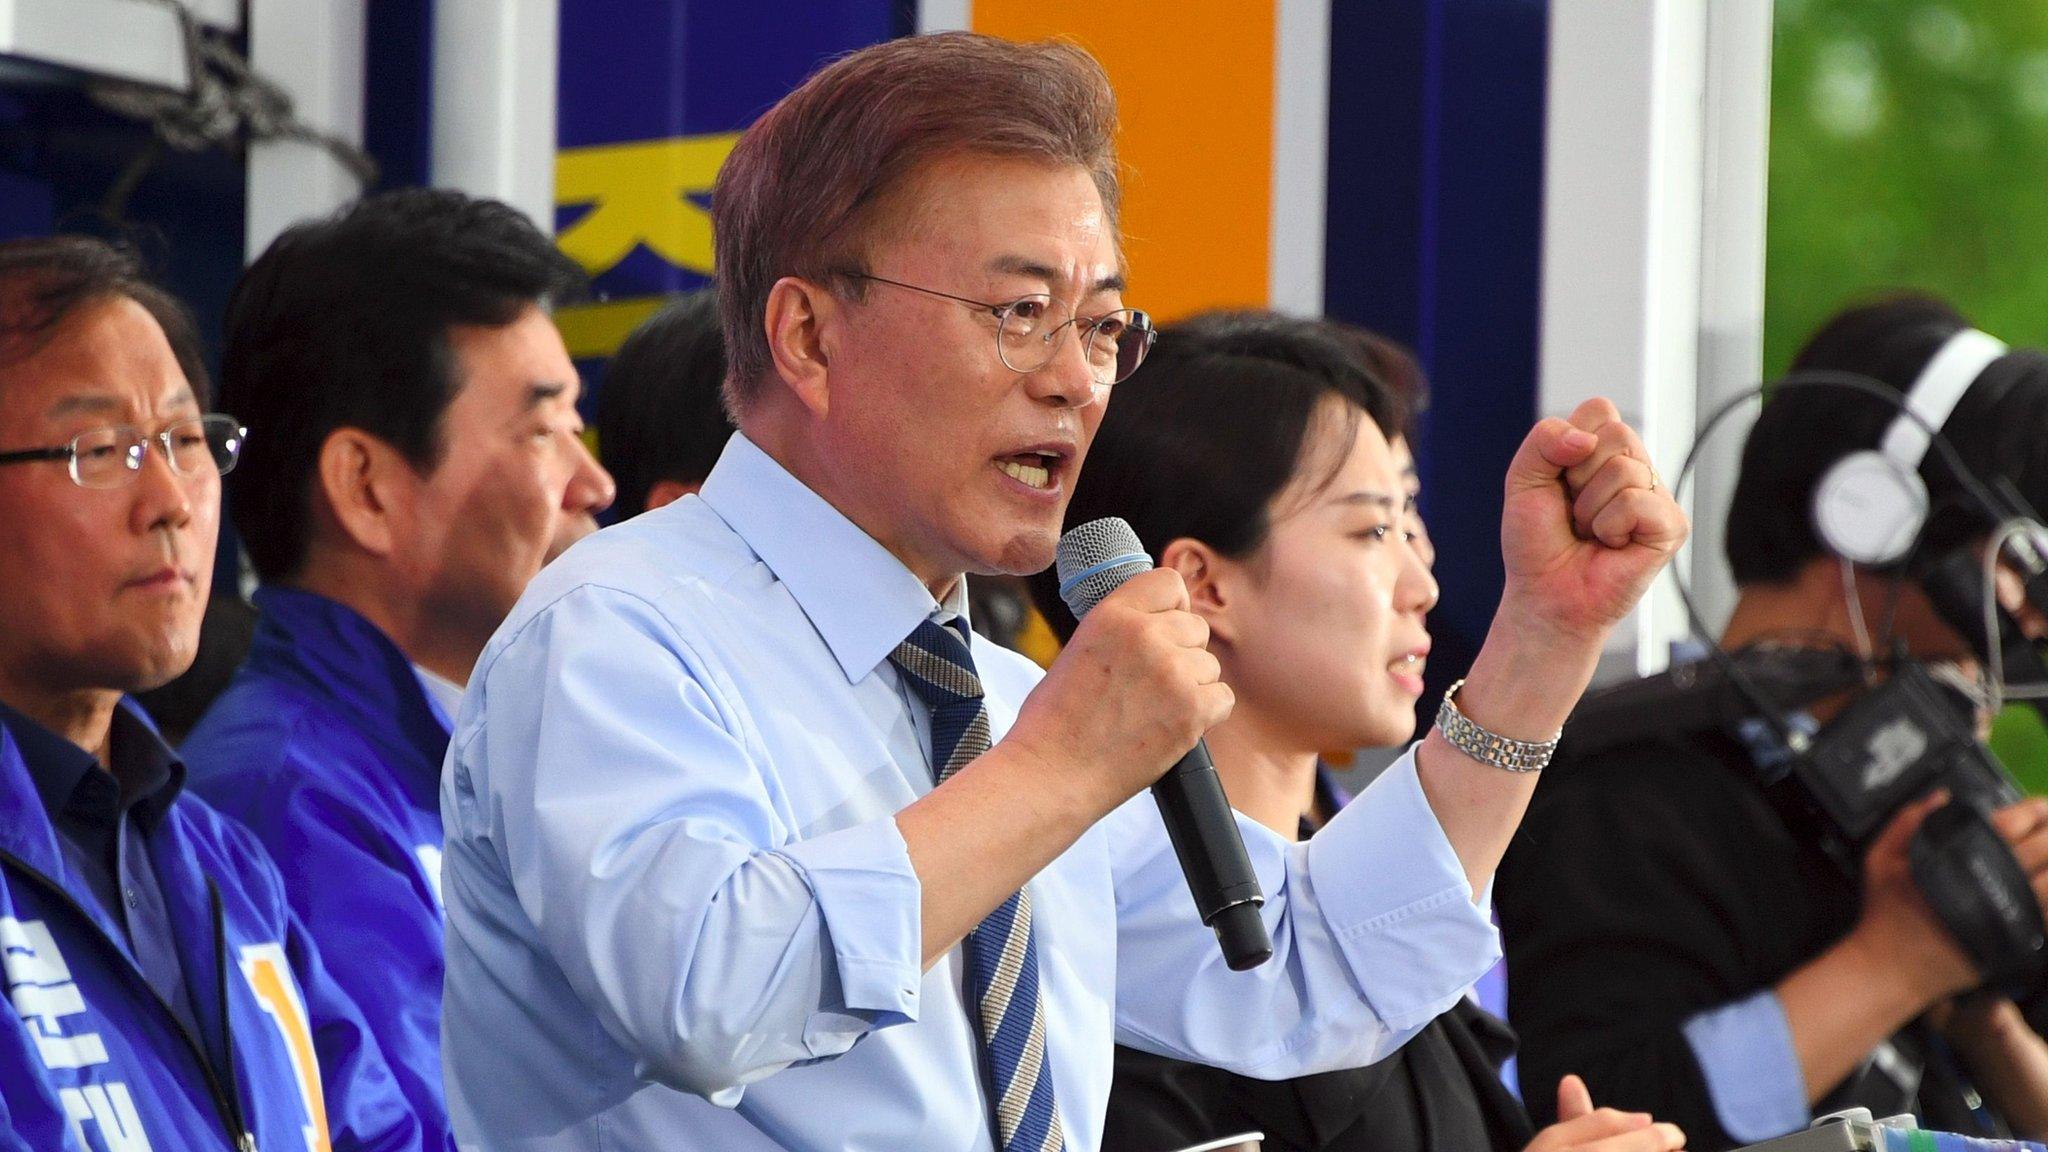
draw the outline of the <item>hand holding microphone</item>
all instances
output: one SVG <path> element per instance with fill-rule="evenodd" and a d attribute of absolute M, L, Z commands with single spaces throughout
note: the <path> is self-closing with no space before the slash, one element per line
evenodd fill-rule
<path fill-rule="evenodd" d="M 1082 700 L 1066 698 L 1067 684 L 1050 699 L 1127 732 L 1134 746 L 1121 752 L 1126 762 L 1104 766 L 1119 779 L 1150 784 L 1203 923 L 1215 931 L 1227 962 L 1234 971 L 1254 967 L 1272 956 L 1271 942 L 1258 911 L 1264 899 L 1202 734 L 1229 715 L 1230 692 L 1220 681 L 1220 665 L 1207 651 L 1208 624 L 1190 611 L 1186 590 L 1178 573 L 1157 570 L 1129 525 L 1113 516 L 1079 525 L 1064 536 L 1057 551 L 1061 594 L 1080 623 L 1071 643 L 1047 679 L 1071 677 Z M 1147 643 L 1157 645 L 1158 657 L 1147 651 Z"/>
<path fill-rule="evenodd" d="M 1207 730 L 1228 717 L 1234 697 L 1220 679 L 1220 666 L 1207 651 L 1208 624 L 1189 610 L 1186 590 L 1177 572 L 1155 571 L 1129 581 L 1083 622 L 1043 680 L 1027 698 L 1005 743 L 1025 743 L 1040 761 L 1056 767 L 1092 810 L 1109 811 L 1152 783 Z"/>

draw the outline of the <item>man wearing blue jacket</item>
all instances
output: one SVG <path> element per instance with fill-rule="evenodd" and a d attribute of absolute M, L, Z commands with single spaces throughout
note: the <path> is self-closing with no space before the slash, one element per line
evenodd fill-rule
<path fill-rule="evenodd" d="M 181 791 L 185 768 L 126 694 L 164 684 L 191 664 L 210 581 L 223 475 L 235 465 L 243 432 L 232 417 L 202 414 L 203 374 L 189 317 L 121 252 L 93 239 L 64 237 L 0 244 L 0 601 L 0 890 L 0 972 L 13 1013 L 0 1022 L 0 1149 L 16 1152 L 124 1152 L 151 1149 L 415 1149 L 421 1136 L 370 1030 L 330 977 L 286 903 L 280 878 L 255 838 Z"/>
<path fill-rule="evenodd" d="M 223 403 L 248 422 L 251 446 L 229 482 L 231 514 L 264 585 L 255 598 L 262 615 L 247 663 L 186 741 L 196 791 L 252 829 L 279 862 L 290 900 L 375 1032 L 432 1145 L 449 1143 L 439 1058 L 442 958 L 440 770 L 461 691 L 476 658 L 564 528 L 609 504 L 614 485 L 579 440 L 578 376 L 544 307 L 580 282 L 580 272 L 526 219 L 508 206 L 440 190 L 382 194 L 286 232 L 248 269 L 229 304 L 223 361 Z"/>

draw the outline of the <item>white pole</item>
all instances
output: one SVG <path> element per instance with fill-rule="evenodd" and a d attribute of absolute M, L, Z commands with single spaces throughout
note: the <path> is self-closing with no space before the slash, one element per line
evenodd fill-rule
<path fill-rule="evenodd" d="M 250 63 L 257 73 L 276 82 L 291 96 L 297 120 L 359 146 L 362 140 L 364 107 L 365 0 L 329 0 L 313 6 L 298 0 L 249 0 Z M 321 146 L 298 140 L 259 141 L 250 147 L 247 173 L 246 258 L 253 259 L 285 228 L 298 220 L 331 212 L 362 192 L 353 174 Z"/>
<path fill-rule="evenodd" d="M 545 231 L 553 233 L 559 21 L 558 0 L 437 0 L 434 13 L 431 183 L 504 201 L 523 211 Z"/>
<path fill-rule="evenodd" d="M 919 5 L 917 30 L 920 35 L 934 32 L 972 30 L 972 0 L 922 0 Z"/>
<path fill-rule="evenodd" d="M 1566 415 L 1587 397 L 1607 395 L 1641 432 L 1654 459 L 1667 475 L 1675 472 L 1691 440 L 1695 417 L 1700 315 L 1706 0 L 1573 0 L 1551 5 L 1547 117 L 1539 407 L 1544 415 Z M 1657 670 L 1686 626 L 1676 597 L 1665 579 L 1614 634 L 1600 674 L 1608 680 Z"/>
<path fill-rule="evenodd" d="M 1705 197 L 1702 216 L 1702 263 L 1697 417 L 1702 422 L 1731 397 L 1758 385 L 1762 364 L 1772 13 L 1768 0 L 1724 0 L 1709 7 L 1705 119 Z M 1694 530 L 1687 570 L 1693 597 L 1710 632 L 1717 637 L 1734 605 L 1735 591 L 1723 552 L 1726 513 L 1739 467 L 1741 447 L 1754 416 L 1753 406 L 1729 417 L 1702 448 L 1692 483 Z"/>
<path fill-rule="evenodd" d="M 1331 0 L 1278 0 L 1277 9 L 1271 222 L 1269 236 L 1269 299 L 1272 309 L 1302 316 L 1321 316 L 1324 304 Z"/>

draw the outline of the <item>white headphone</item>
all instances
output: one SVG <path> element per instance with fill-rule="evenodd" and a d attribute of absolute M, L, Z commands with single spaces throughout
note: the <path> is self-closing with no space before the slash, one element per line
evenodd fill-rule
<path fill-rule="evenodd" d="M 1847 455 L 1826 470 L 1815 489 L 1810 513 L 1819 539 L 1840 557 L 1866 565 L 1888 565 L 1906 557 L 1926 521 L 1931 501 L 1918 470 L 1932 442 L 1933 432 L 1941 429 L 1963 396 L 1986 368 L 2008 351 L 2007 345 L 1982 331 L 1966 328 L 1953 335 L 1933 356 L 1903 397 L 1904 411 L 1892 422 L 1877 449 L 1863 449 Z"/>

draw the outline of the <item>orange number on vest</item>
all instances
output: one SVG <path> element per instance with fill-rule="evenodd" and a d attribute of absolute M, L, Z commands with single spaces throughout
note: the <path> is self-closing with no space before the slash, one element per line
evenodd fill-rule
<path fill-rule="evenodd" d="M 320 1075 L 306 1009 L 282 947 L 274 942 L 242 947 L 240 958 L 242 970 L 255 996 L 281 1034 L 297 1076 L 308 1122 L 304 1130 L 308 1152 L 331 1152 Z"/>

